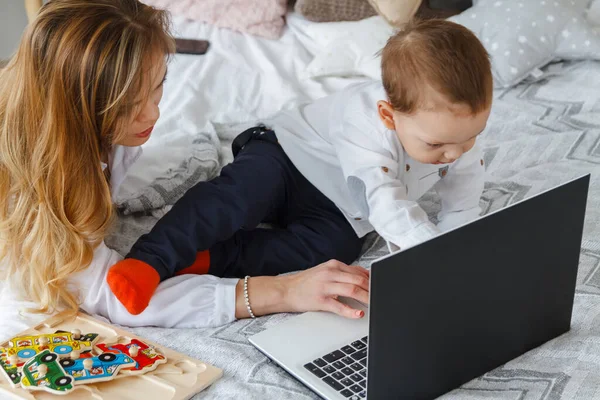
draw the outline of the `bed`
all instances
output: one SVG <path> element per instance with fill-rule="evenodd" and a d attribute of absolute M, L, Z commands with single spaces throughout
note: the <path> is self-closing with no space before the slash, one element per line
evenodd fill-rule
<path fill-rule="evenodd" d="M 600 378 L 596 372 L 600 364 L 600 244 L 595 238 L 600 232 L 600 187 L 594 173 L 600 170 L 600 61 L 556 62 L 545 68 L 546 79 L 495 91 L 493 112 L 481 142 L 485 150 L 487 181 L 481 205 L 486 214 L 586 173 L 593 172 L 571 331 L 444 396 L 443 399 L 588 399 L 600 397 Z M 231 160 L 230 145 L 232 138 L 243 129 L 280 109 L 319 97 L 365 78 L 325 78 L 317 81 L 302 79 L 302 71 L 312 59 L 314 45 L 304 33 L 309 22 L 293 14 L 288 17 L 288 26 L 281 40 L 269 41 L 176 19 L 175 26 L 181 36 L 210 39 L 212 47 L 206 57 L 176 56 L 171 62 L 162 105 L 163 118 L 126 186 L 131 192 L 122 194 L 119 228 L 109 243 L 123 251 L 165 211 L 159 207 L 169 204 L 196 180 L 214 177 L 221 165 Z M 177 330 L 153 328 L 135 329 L 136 333 L 224 368 L 225 377 L 197 398 L 304 399 L 317 397 L 249 344 L 246 337 L 287 319 L 289 315 L 274 316 L 239 321 L 223 327 L 198 330 Z M 358 264 L 365 266 L 387 252 L 384 243 L 375 235 L 370 235 Z M 432 219 L 439 209 L 439 201 L 432 192 L 421 200 Z M 159 153 L 163 161 L 158 166 L 152 163 Z"/>
<path fill-rule="evenodd" d="M 481 205 L 486 214 L 589 172 L 592 176 L 571 331 L 442 397 L 446 399 L 585 399 L 600 398 L 600 272 L 600 213 L 600 186 L 595 174 L 600 171 L 600 61 L 555 62 L 544 69 L 545 79 L 495 91 L 493 111 L 487 128 L 481 138 L 487 167 L 487 181 Z M 175 55 L 171 61 L 161 106 L 162 116 L 153 135 L 119 195 L 119 216 L 115 230 L 106 243 L 125 254 L 138 236 L 147 231 L 178 197 L 197 181 L 209 179 L 217 175 L 221 166 L 232 160 L 230 145 L 237 133 L 281 109 L 320 97 L 367 78 L 329 77 L 317 80 L 306 79 L 303 72 L 312 59 L 316 45 L 305 33 L 309 22 L 292 13 L 288 16 L 286 29 L 280 40 L 268 40 L 175 18 L 174 25 L 178 37 L 210 39 L 211 46 L 207 56 Z M 310 399 L 318 397 L 256 350 L 247 340 L 249 336 L 290 317 L 284 314 L 239 321 L 218 328 L 198 329 L 164 329 L 152 327 L 132 329 L 135 333 L 224 369 L 224 378 L 194 398 L 229 399 Z M 388 252 L 383 241 L 371 233 L 357 263 L 364 266 Z M 431 192 L 420 200 L 433 220 L 439 209 L 439 199 Z"/>

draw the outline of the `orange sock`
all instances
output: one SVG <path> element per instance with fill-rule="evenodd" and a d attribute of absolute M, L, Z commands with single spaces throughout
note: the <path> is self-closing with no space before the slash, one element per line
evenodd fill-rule
<path fill-rule="evenodd" d="M 149 265 L 141 261 L 134 259 L 124 259 L 113 266 L 108 270 L 107 281 L 112 292 L 131 314 L 136 315 L 144 311 L 148 305 L 152 296 L 160 282 L 160 277 L 157 271 Z"/>
<path fill-rule="evenodd" d="M 209 270 L 210 264 L 210 254 L 208 250 L 197 253 L 197 257 L 192 265 L 175 273 L 176 276 L 187 274 L 195 274 L 200 275 L 207 274 Z"/>

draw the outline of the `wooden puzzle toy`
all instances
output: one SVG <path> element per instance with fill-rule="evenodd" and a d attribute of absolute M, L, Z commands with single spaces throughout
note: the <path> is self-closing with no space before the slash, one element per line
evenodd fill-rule
<path fill-rule="evenodd" d="M 221 370 L 203 362 L 137 337 L 130 333 L 81 313 L 75 315 L 63 313 L 53 317 L 7 341 L 0 343 L 0 398 L 35 399 L 58 395 L 66 399 L 94 398 L 100 400 L 131 399 L 131 393 L 136 393 L 136 398 L 155 399 L 186 400 L 207 387 L 222 376 Z"/>
<path fill-rule="evenodd" d="M 80 358 L 76 359 L 66 358 L 60 360 L 60 364 L 66 372 L 74 378 L 74 384 L 81 384 L 104 381 L 111 380 L 122 368 L 135 367 L 137 363 L 131 358 L 123 354 L 104 353 L 90 358 Z"/>
<path fill-rule="evenodd" d="M 79 333 L 76 340 L 73 336 L 73 333 L 59 330 L 52 334 L 19 336 L 9 340 L 5 346 L 0 350 L 6 352 L 9 359 L 18 357 L 20 363 L 34 356 L 43 350 L 47 349 L 55 353 L 61 357 L 68 357 L 72 351 L 79 351 L 92 350 L 94 345 L 98 338 L 98 334 L 94 333 L 90 333 L 84 336 Z"/>
<path fill-rule="evenodd" d="M 135 360 L 136 364 L 134 367 L 122 369 L 122 374 L 132 374 L 149 372 L 157 368 L 159 365 L 167 362 L 165 356 L 159 353 L 156 349 L 137 339 L 132 339 L 129 343 L 123 344 L 119 343 L 110 345 L 104 344 L 98 344 L 97 347 L 102 351 L 106 353 L 112 352 L 126 354 Z"/>
<path fill-rule="evenodd" d="M 15 354 L 9 358 L 6 352 L 0 349 L 0 367 L 4 373 L 7 378 L 14 384 L 12 385 L 18 385 L 20 382 L 21 374 L 18 369 L 18 358 Z"/>
<path fill-rule="evenodd" d="M 31 390 L 43 390 L 55 394 L 63 394 L 73 390 L 72 380 L 74 379 L 68 375 L 59 363 L 57 354 L 53 353 L 46 349 L 34 356 L 24 363 L 22 370 L 21 386 L 26 389 Z"/>

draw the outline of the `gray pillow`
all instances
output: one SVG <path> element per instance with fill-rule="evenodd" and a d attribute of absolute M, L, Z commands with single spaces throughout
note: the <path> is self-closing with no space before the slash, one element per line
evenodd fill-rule
<path fill-rule="evenodd" d="M 600 29 L 590 25 L 584 15 L 591 0 L 477 0 L 473 7 L 449 19 L 471 29 L 482 42 L 491 56 L 494 79 L 496 87 L 508 87 L 518 83 L 529 76 L 541 77 L 540 68 L 556 59 L 574 60 L 579 59 L 600 59 Z"/>

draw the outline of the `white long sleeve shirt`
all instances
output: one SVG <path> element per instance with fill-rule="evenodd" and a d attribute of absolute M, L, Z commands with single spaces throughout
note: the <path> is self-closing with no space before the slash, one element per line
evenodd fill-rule
<path fill-rule="evenodd" d="M 79 295 L 81 302 L 80 308 L 90 314 L 103 316 L 115 323 L 128 326 L 152 326 L 190 328 L 222 325 L 235 320 L 235 289 L 238 279 L 222 279 L 208 275 L 184 275 L 168 279 L 160 284 L 145 311 L 138 315 L 131 315 L 122 305 L 112 293 L 106 281 L 106 276 L 110 267 L 123 258 L 119 254 L 102 243 L 95 251 L 93 260 L 90 266 L 72 277 L 69 284 Z M 20 310 L 27 307 L 35 307 L 35 305 L 18 300 L 20 296 L 5 283 L 0 285 L 0 341 L 46 319 L 49 315 L 19 315 Z M 110 158 L 112 197 L 115 198 L 129 168 L 141 154 L 141 148 L 116 146 Z"/>
<path fill-rule="evenodd" d="M 480 212 L 479 201 L 484 185 L 484 170 L 482 153 L 477 145 L 454 163 L 443 165 L 423 164 L 412 159 L 404 150 L 395 132 L 387 129 L 379 119 L 376 102 L 387 98 L 381 82 L 370 82 L 352 86 L 341 92 L 293 110 L 282 112 L 266 123 L 274 130 L 283 149 L 302 174 L 325 195 L 337 205 L 354 229 L 360 238 L 375 229 L 387 242 L 391 250 L 403 249 L 415 245 L 436 235 L 440 232 L 465 223 L 477 217 Z M 433 186 L 442 198 L 442 209 L 437 227 L 431 223 L 426 214 L 416 201 Z"/>

